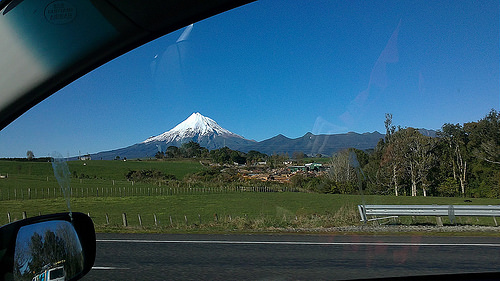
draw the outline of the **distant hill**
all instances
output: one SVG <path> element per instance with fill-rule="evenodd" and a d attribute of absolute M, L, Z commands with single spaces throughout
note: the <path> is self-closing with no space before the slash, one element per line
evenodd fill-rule
<path fill-rule="evenodd" d="M 256 150 L 266 154 L 281 153 L 287 153 L 291 156 L 295 152 L 303 152 L 308 155 L 315 155 L 319 154 L 326 155 L 332 155 L 334 152 L 351 147 L 363 150 L 375 148 L 379 140 L 385 136 L 377 132 L 360 134 L 351 132 L 345 134 L 315 135 L 309 132 L 302 137 L 291 139 L 281 134 L 272 138 L 263 141 L 248 145 L 244 147 L 240 147 L 238 150 L 246 152 L 250 150 Z"/>

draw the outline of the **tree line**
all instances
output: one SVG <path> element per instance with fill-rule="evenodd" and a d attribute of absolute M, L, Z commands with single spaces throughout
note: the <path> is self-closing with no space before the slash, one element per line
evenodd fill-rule
<path fill-rule="evenodd" d="M 500 192 L 500 113 L 492 109 L 485 117 L 478 121 L 461 124 L 444 124 L 437 133 L 437 137 L 424 136 L 415 128 L 402 128 L 392 124 L 392 114 L 386 114 L 385 123 L 386 133 L 385 138 L 381 139 L 373 151 L 363 151 L 352 149 L 342 151 L 334 155 L 331 160 L 330 173 L 322 180 L 335 184 L 327 184 L 325 189 L 319 191 L 336 193 L 340 190 L 332 187 L 340 185 L 344 186 L 345 193 L 357 192 L 357 188 L 360 184 L 365 192 L 373 194 L 383 194 L 415 196 L 458 196 L 499 198 Z"/>
<path fill-rule="evenodd" d="M 159 151 L 155 154 L 155 159 L 165 159 L 188 158 L 195 158 L 210 159 L 213 163 L 224 164 L 252 164 L 261 161 L 267 161 L 268 155 L 253 150 L 246 153 L 231 149 L 227 147 L 223 147 L 218 149 L 210 150 L 193 141 L 186 142 L 179 147 L 173 146 L 168 147 L 165 152 Z"/>

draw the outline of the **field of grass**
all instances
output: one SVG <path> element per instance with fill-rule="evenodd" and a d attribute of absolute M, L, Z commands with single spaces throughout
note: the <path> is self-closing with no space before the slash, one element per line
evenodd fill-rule
<path fill-rule="evenodd" d="M 139 214 L 152 217 L 153 213 L 161 217 L 170 216 L 181 217 L 198 218 L 198 214 L 205 219 L 214 220 L 215 213 L 220 218 L 227 216 L 236 216 L 256 218 L 261 216 L 270 217 L 294 217 L 298 215 L 327 214 L 338 210 L 347 203 L 352 205 L 361 199 L 357 196 L 347 196 L 316 194 L 277 192 L 270 193 L 234 192 L 233 193 L 198 195 L 143 196 L 116 198 L 76 198 L 71 200 L 72 210 L 91 214 L 97 224 L 104 223 L 106 213 L 113 217 L 117 215 L 120 219 L 123 212 L 135 216 Z M 0 213 L 10 212 L 19 216 L 24 210 L 30 215 L 34 215 L 61 211 L 65 211 L 65 201 L 61 198 L 56 199 L 14 200 L 1 202 Z M 5 215 L 0 217 L 0 223 L 4 223 Z"/>
<path fill-rule="evenodd" d="M 95 160 L 91 161 L 71 161 L 67 162 L 71 175 L 76 174 L 79 178 L 82 174 L 86 178 L 91 178 L 115 180 L 121 180 L 125 179 L 125 174 L 131 170 L 140 170 L 155 169 L 167 174 L 175 175 L 178 179 L 182 179 L 186 174 L 198 172 L 204 169 L 202 165 L 198 161 L 192 160 L 162 161 L 108 161 Z M 24 162 L 0 160 L 0 175 L 31 176 L 37 178 L 44 178 L 49 177 L 49 179 L 54 177 L 51 162 Z"/>
<path fill-rule="evenodd" d="M 169 232 L 212 231 L 257 231 L 287 228 L 326 228 L 330 227 L 360 225 L 360 219 L 356 205 L 361 204 L 470 204 L 477 205 L 500 204 L 500 199 L 469 199 L 473 202 L 465 202 L 463 198 L 373 196 L 324 194 L 289 192 L 251 192 L 243 188 L 227 187 L 222 189 L 202 188 L 179 188 L 157 185 L 153 183 L 135 183 L 126 181 L 124 174 L 130 170 L 153 169 L 159 170 L 166 174 L 173 174 L 181 180 L 184 175 L 205 169 L 200 163 L 195 161 L 86 161 L 68 162 L 71 173 L 83 177 L 71 179 L 72 193 L 71 202 L 72 210 L 88 214 L 92 217 L 98 231 L 150 231 Z M 8 178 L 0 179 L 0 224 L 8 223 L 8 213 L 12 220 L 21 219 L 23 211 L 29 216 L 68 211 L 57 182 L 52 173 L 51 163 L 0 161 L 0 175 L 9 174 Z M 382 223 L 421 224 L 436 224 L 434 217 L 418 217 L 416 218 L 401 218 L 394 222 L 382 221 Z M 458 223 L 467 224 L 494 225 L 493 218 L 457 218 Z M 122 213 L 127 213 L 128 227 L 123 227 Z M 448 223 L 447 218 L 443 218 L 444 224 Z"/>
<path fill-rule="evenodd" d="M 152 196 L 97 198 L 76 198 L 71 200 L 72 210 L 90 214 L 99 231 L 159 231 L 163 232 L 208 231 L 252 231 L 277 228 L 310 228 L 360 225 L 359 216 L 356 206 L 364 200 L 369 203 L 384 204 L 464 204 L 463 199 L 453 198 L 436 198 L 380 196 L 339 195 L 283 192 L 264 193 L 244 192 L 233 192 L 224 194 Z M 57 199 L 13 200 L 0 202 L 0 224 L 7 224 L 7 212 L 15 219 L 20 219 L 24 211 L 29 216 L 66 211 L 66 203 L 61 197 Z M 418 217 L 416 218 L 400 218 L 397 223 L 408 224 L 436 224 L 434 217 Z M 458 218 L 458 223 L 484 225 L 495 225 L 492 218 Z M 497 199 L 473 199 L 472 204 L 499 204 Z M 129 228 L 122 227 L 122 213 L 127 213 Z M 447 218 L 443 218 L 444 224 L 448 223 Z M 138 223 L 140 214 L 142 226 Z"/>
<path fill-rule="evenodd" d="M 134 195 L 149 194 L 146 188 L 159 187 L 153 183 L 136 183 L 128 182 L 125 176 L 130 170 L 158 170 L 165 174 L 170 174 L 181 180 L 188 174 L 200 171 L 205 168 L 198 162 L 190 160 L 181 160 L 177 161 L 69 161 L 68 165 L 71 176 L 72 193 L 74 197 L 98 196 L 98 188 L 102 195 L 116 195 L 121 196 L 126 192 Z M 25 162 L 0 160 L 0 175 L 7 178 L 0 178 L 0 200 L 41 199 L 54 198 L 61 195 L 59 184 L 54 176 L 51 162 Z M 163 194 L 163 190 L 159 190 L 158 194 Z"/>

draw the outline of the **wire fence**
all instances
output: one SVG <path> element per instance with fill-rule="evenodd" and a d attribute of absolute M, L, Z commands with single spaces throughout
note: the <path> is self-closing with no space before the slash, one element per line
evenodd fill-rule
<path fill-rule="evenodd" d="M 213 215 L 201 214 L 183 214 L 182 212 L 167 214 L 162 212 L 156 213 L 147 212 L 145 213 L 119 212 L 111 213 L 101 213 L 95 214 L 90 212 L 86 214 L 93 220 L 95 227 L 99 229 L 126 228 L 139 228 L 150 229 L 208 227 L 227 226 L 231 229 L 235 227 L 244 228 L 259 226 L 285 226 L 289 224 L 295 224 L 305 220 L 304 216 L 298 217 L 296 215 L 268 216 L 262 215 L 250 217 L 245 214 L 241 215 L 231 214 L 222 214 L 214 213 Z M 42 213 L 12 212 L 7 212 L 1 214 L 0 223 L 4 224 L 31 217 L 42 215 Z"/>
<path fill-rule="evenodd" d="M 285 186 L 238 186 L 234 187 L 230 186 L 224 187 L 167 187 L 135 186 L 132 183 L 127 186 L 88 187 L 73 187 L 69 189 L 69 197 L 74 198 L 107 197 L 122 197 L 145 196 L 160 196 L 183 195 L 194 194 L 192 195 L 230 193 L 239 192 L 300 192 L 296 188 Z M 58 187 L 27 187 L 23 188 L 0 188 L 0 201 L 11 200 L 51 199 L 64 197 L 62 189 Z"/>

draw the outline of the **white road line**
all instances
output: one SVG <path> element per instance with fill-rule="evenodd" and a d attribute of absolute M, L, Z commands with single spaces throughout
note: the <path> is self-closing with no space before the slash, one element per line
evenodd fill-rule
<path fill-rule="evenodd" d="M 292 241 L 227 241 L 221 240 L 217 241 L 199 240 L 139 240 L 117 239 L 100 239 L 95 242 L 108 243 L 112 242 L 117 243 L 149 243 L 192 244 L 229 244 L 242 245 L 249 244 L 247 245 L 256 244 L 293 245 L 318 245 L 329 246 L 327 245 L 336 246 L 350 245 L 367 246 L 438 246 L 460 246 L 483 247 L 500 247 L 500 244 L 490 243 L 407 243 L 385 242 L 314 242 Z"/>
<path fill-rule="evenodd" d="M 93 269 L 91 270 L 117 270 L 130 269 L 128 268 L 123 268 L 113 267 L 99 266 L 95 266 L 91 268 Z"/>

